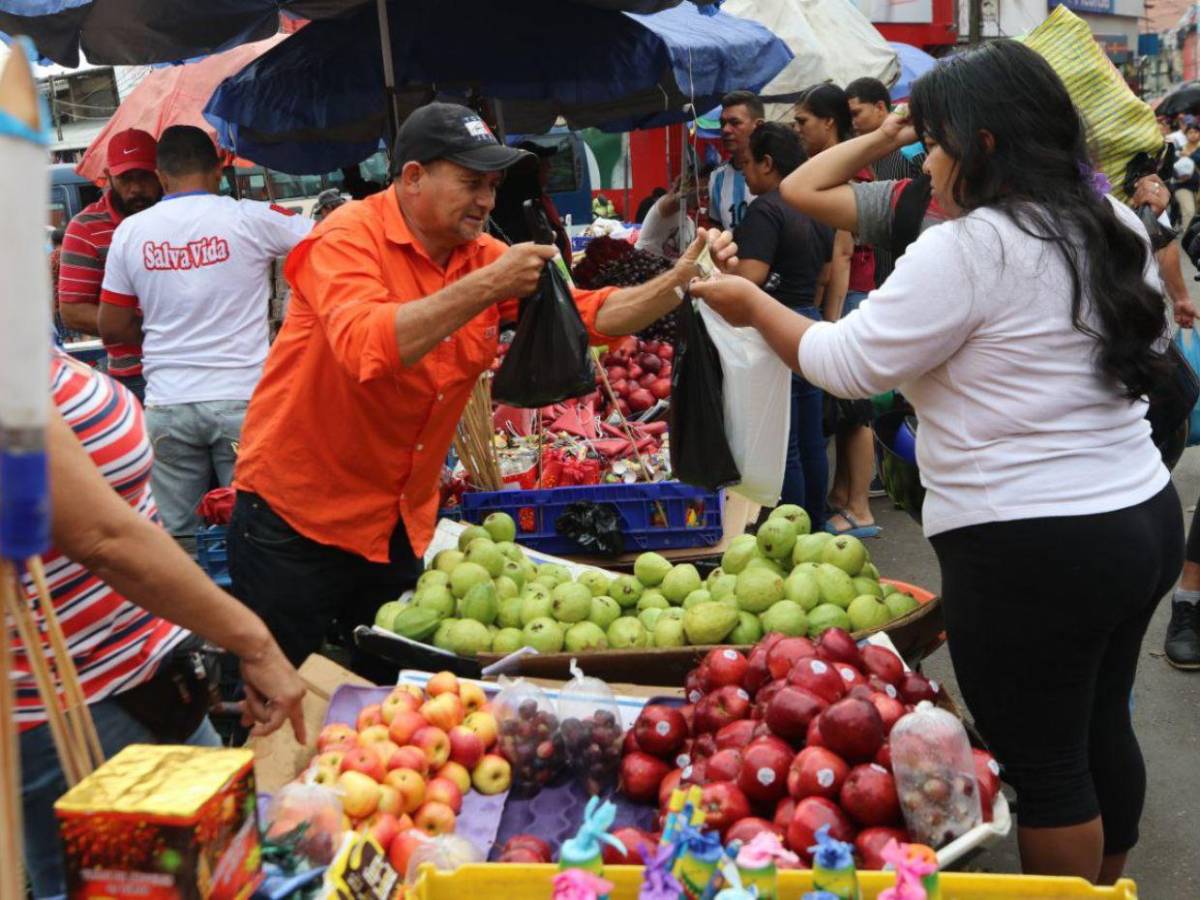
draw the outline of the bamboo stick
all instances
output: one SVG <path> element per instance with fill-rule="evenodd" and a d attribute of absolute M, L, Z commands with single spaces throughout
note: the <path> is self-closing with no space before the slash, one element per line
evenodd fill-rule
<path fill-rule="evenodd" d="M 7 606 L 12 614 L 32 672 L 46 711 L 48 725 L 58 754 L 68 786 L 72 787 L 82 779 L 85 768 L 80 758 L 80 748 L 73 743 L 65 721 L 58 691 L 50 672 L 37 629 L 20 583 L 13 571 L 13 577 L 6 580 L 13 586 L 6 593 Z"/>
<path fill-rule="evenodd" d="M 34 581 L 43 618 L 55 659 L 55 666 L 66 697 L 68 725 L 73 726 L 75 739 L 87 750 L 87 774 L 104 763 L 104 754 L 86 698 L 80 683 L 77 669 L 71 656 L 49 592 L 44 565 L 40 556 L 35 556 L 26 561 L 26 565 Z"/>
<path fill-rule="evenodd" d="M 17 898 L 24 896 L 22 840 L 23 836 L 19 744 L 17 734 L 15 699 L 11 676 L 11 634 L 7 613 L 12 586 L 8 563 L 0 561 L 0 594 L 4 595 L 0 607 L 0 619 L 4 624 L 0 638 L 0 755 L 0 787 L 4 796 L 0 799 L 0 897 Z"/>

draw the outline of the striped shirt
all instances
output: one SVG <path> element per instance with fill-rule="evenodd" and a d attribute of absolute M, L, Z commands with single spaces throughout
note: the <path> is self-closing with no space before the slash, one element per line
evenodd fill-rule
<path fill-rule="evenodd" d="M 58 300 L 59 304 L 80 303 L 99 304 L 106 260 L 113 234 L 123 217 L 110 205 L 111 191 L 107 191 L 98 201 L 86 207 L 70 221 L 65 231 L 61 252 L 58 286 Z M 132 377 L 142 374 L 141 347 L 136 345 L 105 343 L 108 356 L 108 372 L 121 377 Z"/>
<path fill-rule="evenodd" d="M 44 557 L 50 594 L 87 699 L 92 703 L 144 683 L 153 676 L 161 659 L 189 633 L 131 603 L 89 571 L 53 548 Z M 153 453 L 147 436 L 141 406 L 127 389 L 101 373 L 71 364 L 63 352 L 55 350 L 50 369 L 53 401 L 109 485 L 142 516 L 157 521 L 157 510 L 149 484 Z M 22 731 L 45 722 L 45 713 L 22 646 L 13 631 L 13 678 L 17 693 L 17 720 Z M 36 598 L 34 585 L 26 573 L 22 583 L 29 598 Z"/>

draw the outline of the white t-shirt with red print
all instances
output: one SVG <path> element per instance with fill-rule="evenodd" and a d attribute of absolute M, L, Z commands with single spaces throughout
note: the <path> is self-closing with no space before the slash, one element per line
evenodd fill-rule
<path fill-rule="evenodd" d="M 157 205 L 125 219 L 115 232 L 108 255 L 100 302 L 141 309 L 143 317 L 143 370 L 147 380 L 146 401 L 147 406 L 220 400 L 249 400 L 260 377 L 268 349 L 269 276 L 272 260 L 285 255 L 313 228 L 313 221 L 269 204 L 198 192 L 166 195 Z"/>

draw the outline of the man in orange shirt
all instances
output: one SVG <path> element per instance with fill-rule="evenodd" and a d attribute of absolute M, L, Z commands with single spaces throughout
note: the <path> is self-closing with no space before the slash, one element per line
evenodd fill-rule
<path fill-rule="evenodd" d="M 475 382 L 495 359 L 500 320 L 515 318 L 516 299 L 531 294 L 555 248 L 525 243 L 510 247 L 483 233 L 503 171 L 524 154 L 500 145 L 480 117 L 465 107 L 435 102 L 412 113 L 397 135 L 393 188 L 334 210 L 289 256 L 284 270 L 292 289 L 289 311 L 247 412 L 234 484 L 238 492 L 228 543 L 233 592 L 263 617 L 290 660 L 298 663 L 318 648 L 335 617 L 345 629 L 373 621 L 376 608 L 414 584 L 436 523 L 442 465 Z M 594 343 L 637 331 L 674 309 L 707 241 L 718 265 L 735 261 L 731 237 L 714 232 L 700 237 L 671 271 L 640 287 L 575 292 L 576 302 Z"/>

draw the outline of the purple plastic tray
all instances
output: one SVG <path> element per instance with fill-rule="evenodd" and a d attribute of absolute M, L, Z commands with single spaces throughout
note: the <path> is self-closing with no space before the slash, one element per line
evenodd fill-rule
<path fill-rule="evenodd" d="M 578 830 L 589 797 L 581 780 L 564 778 L 530 798 L 510 796 L 509 791 L 487 797 L 473 790 L 464 796 L 462 810 L 457 819 L 457 832 L 469 840 L 489 858 L 495 858 L 506 841 L 515 835 L 526 833 L 538 836 L 556 848 Z M 361 709 L 373 703 L 381 703 L 393 688 L 341 685 L 332 695 L 324 723 L 354 725 Z M 614 793 L 609 797 L 618 807 L 614 828 L 628 826 L 654 831 L 656 808 L 632 803 Z"/>

